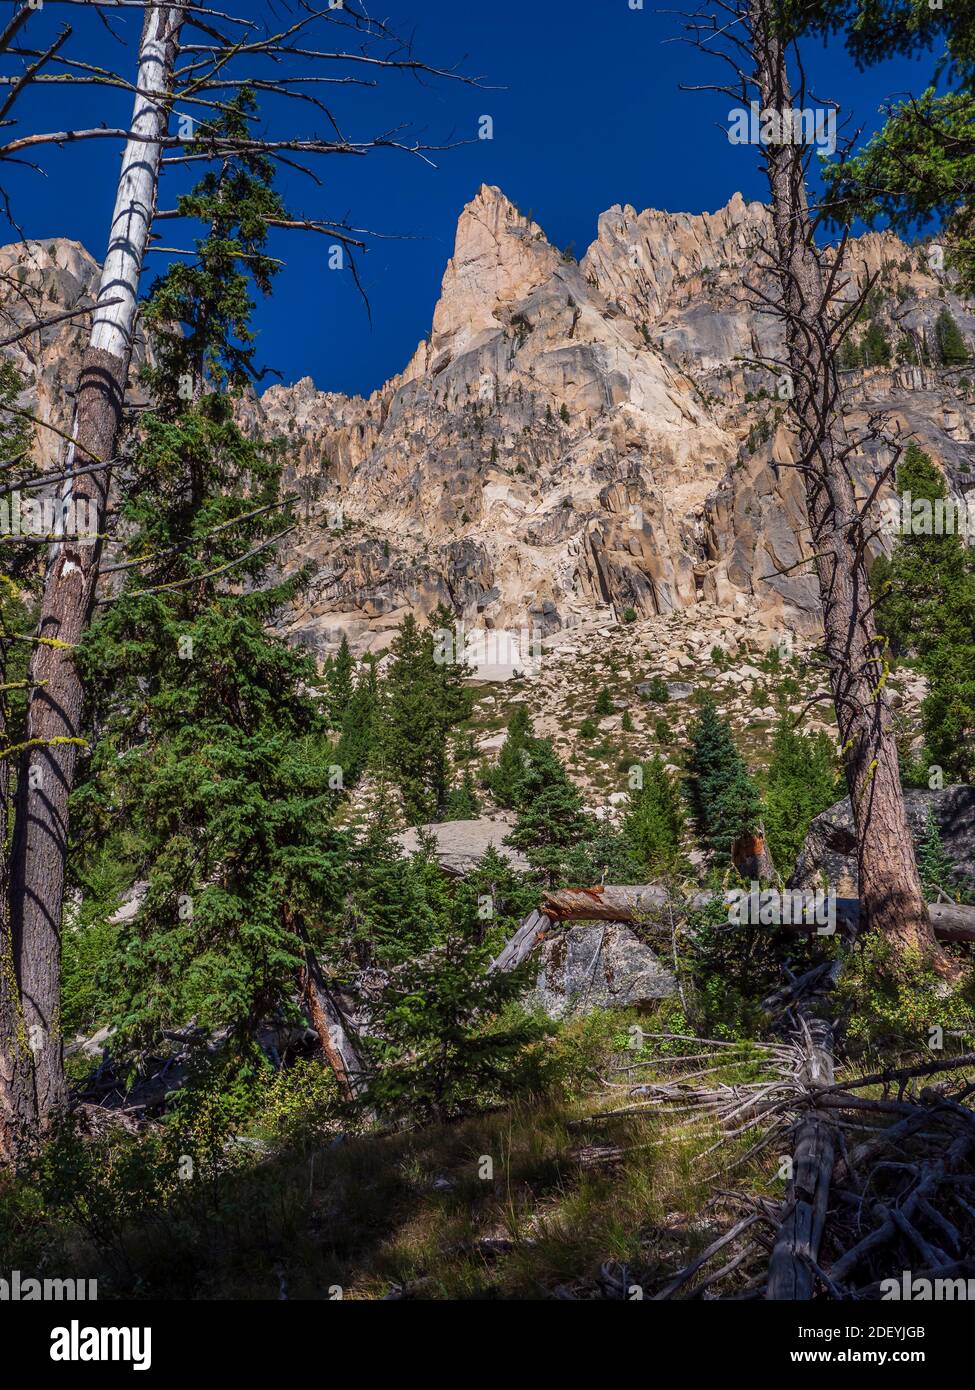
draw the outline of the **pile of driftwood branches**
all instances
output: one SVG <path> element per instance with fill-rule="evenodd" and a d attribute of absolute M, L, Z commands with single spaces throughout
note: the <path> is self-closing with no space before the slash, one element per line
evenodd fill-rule
<path fill-rule="evenodd" d="M 711 1181 L 761 1159 L 785 1182 L 784 1197 L 734 1192 L 717 1186 L 711 1206 L 731 1212 L 733 1218 L 717 1238 L 659 1287 L 652 1297 L 807 1299 L 820 1296 L 842 1299 L 883 1297 L 885 1280 L 951 1280 L 975 1276 L 975 1188 L 975 1052 L 933 1059 L 869 1074 L 837 1077 L 829 1001 L 841 964 L 834 959 L 814 966 L 762 1001 L 767 1014 L 785 1025 L 781 1040 L 743 1043 L 661 1034 L 644 1036 L 693 1046 L 685 1055 L 655 1055 L 630 1063 L 606 1086 L 626 1092 L 626 1103 L 590 1117 L 597 1120 L 658 1113 L 674 1115 L 682 1127 L 703 1123 L 718 1127 L 720 1137 L 696 1159 L 714 1165 Z M 565 920 L 609 920 L 647 925 L 665 913 L 670 900 L 665 889 L 652 885 L 618 885 L 551 891 L 510 940 L 491 968 L 512 969 Z M 975 909 L 951 904 L 928 905 L 937 938 L 966 944 L 975 941 Z M 840 900 L 836 909 L 845 931 L 855 935 L 860 910 L 857 900 Z M 747 1061 L 749 1081 L 727 1081 L 730 1063 Z M 712 895 L 698 894 L 689 905 L 706 906 Z"/>
<path fill-rule="evenodd" d="M 714 1168 L 707 1176 L 714 1182 L 764 1155 L 771 1172 L 786 1176 L 783 1199 L 716 1186 L 713 1205 L 731 1215 L 724 1231 L 649 1296 L 656 1298 L 878 1299 L 886 1292 L 885 1280 L 953 1280 L 975 1276 L 975 1162 L 975 1080 L 975 1052 L 857 1076 L 836 1079 L 830 1027 L 807 1007 L 798 1009 L 793 1037 L 785 1043 L 738 1044 L 712 1039 L 680 1039 L 695 1049 L 684 1055 L 656 1056 L 626 1065 L 627 1105 L 599 1112 L 597 1119 L 658 1112 L 678 1117 L 681 1125 L 707 1120 L 720 1136 L 696 1158 Z M 742 1083 L 708 1079 L 746 1060 L 755 1078 Z M 636 1074 L 646 1067 L 658 1078 L 642 1081 Z M 646 1039 L 673 1040 L 675 1035 L 658 1034 Z"/>

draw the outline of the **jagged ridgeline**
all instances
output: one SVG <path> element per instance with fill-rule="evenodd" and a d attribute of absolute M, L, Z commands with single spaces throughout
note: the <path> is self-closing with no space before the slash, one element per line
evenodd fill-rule
<path fill-rule="evenodd" d="M 281 555 L 287 568 L 310 562 L 314 582 L 285 619 L 290 633 L 324 654 L 347 632 L 355 652 L 383 650 L 407 610 L 427 614 L 442 600 L 471 628 L 554 631 L 576 622 L 671 613 L 707 601 L 773 628 L 816 631 L 820 599 L 809 566 L 794 568 L 808 550 L 802 490 L 775 375 L 749 362 L 782 356 L 777 319 L 757 311 L 742 288 L 743 272 L 762 286 L 758 247 L 768 235 L 768 210 L 737 196 L 715 214 L 691 215 L 613 207 L 599 218 L 598 236 L 578 263 L 564 254 L 496 188 L 485 186 L 462 212 L 430 332 L 402 373 L 365 399 L 318 391 L 309 378 L 250 397 L 240 408 L 247 429 L 288 443 L 285 486 L 301 492 L 303 526 Z M 871 413 L 884 412 L 884 434 L 911 436 L 941 465 L 955 493 L 972 473 L 975 413 L 963 360 L 975 340 L 975 315 L 955 293 L 936 246 L 906 244 L 888 232 L 856 239 L 848 256 L 850 299 L 871 275 L 878 278 L 847 347 L 848 425 L 860 430 Z M 0 269 L 67 308 L 90 290 L 97 269 L 78 243 L 58 240 L 17 245 L 0 252 Z M 33 398 L 66 428 L 64 385 L 70 381 L 83 331 L 70 326 L 46 331 L 36 362 L 13 350 Z M 854 465 L 865 489 L 889 456 L 882 438 L 868 444 Z"/>

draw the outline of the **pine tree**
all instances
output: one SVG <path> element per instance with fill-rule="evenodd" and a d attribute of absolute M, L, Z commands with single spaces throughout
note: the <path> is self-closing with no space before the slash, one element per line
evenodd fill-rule
<path fill-rule="evenodd" d="M 667 771 L 663 759 L 656 756 L 640 765 L 641 785 L 630 791 L 622 827 L 623 834 L 641 871 L 641 878 L 654 879 L 686 870 L 687 864 L 683 849 L 683 841 L 686 830 L 686 815 L 677 777 Z"/>
<path fill-rule="evenodd" d="M 958 325 L 947 306 L 942 306 L 935 324 L 935 338 L 940 359 L 943 365 L 950 366 L 961 365 L 969 361 L 970 355 L 965 339 Z"/>
<path fill-rule="evenodd" d="M 534 734 L 527 705 L 517 704 L 509 720 L 507 736 L 499 754 L 497 764 L 489 776 L 489 786 L 496 802 L 501 808 L 514 809 L 518 800 L 518 790 L 525 771 L 524 757 L 527 744 L 533 740 Z"/>
<path fill-rule="evenodd" d="M 336 751 L 336 763 L 342 766 L 346 788 L 353 786 L 368 766 L 377 746 L 380 711 L 380 698 L 375 663 L 368 655 L 361 664 L 342 722 L 341 736 Z"/>
<path fill-rule="evenodd" d="M 399 789 L 407 822 L 417 824 L 434 819 L 439 810 L 438 795 L 447 778 L 447 750 L 446 727 L 434 696 L 434 668 L 432 642 L 428 634 L 421 632 L 412 614 L 406 614 L 391 649 L 392 659 L 384 681 L 381 735 L 383 754 L 389 774 Z"/>
<path fill-rule="evenodd" d="M 852 332 L 848 332 L 844 338 L 840 346 L 837 359 L 838 367 L 842 370 L 851 370 L 859 368 L 863 365 L 862 353 L 855 340 Z"/>
<path fill-rule="evenodd" d="M 449 792 L 448 737 L 450 730 L 470 716 L 471 692 L 463 685 L 468 671 L 461 652 L 457 653 L 453 616 L 441 605 L 434 614 L 429 627 L 421 631 L 411 613 L 406 616 L 392 646 L 392 660 L 384 683 L 381 743 L 389 774 L 399 789 L 407 819 L 414 824 L 435 819 L 445 811 Z"/>
<path fill-rule="evenodd" d="M 366 783 L 352 830 L 348 864 L 348 887 L 343 904 L 341 934 L 344 946 L 360 967 L 396 965 L 409 955 L 415 944 L 405 926 L 409 919 L 409 895 L 406 872 L 408 861 L 396 837 L 402 827 L 385 769 L 380 765 L 374 778 Z"/>
<path fill-rule="evenodd" d="M 374 1071 L 366 1102 L 382 1114 L 421 1123 L 446 1122 L 503 1100 L 522 1089 L 533 1073 L 526 1067 L 527 1051 L 548 1029 L 526 1015 L 512 1017 L 510 1009 L 528 986 L 531 966 L 511 972 L 486 972 L 492 948 L 479 937 L 475 901 L 467 886 L 461 887 L 447 917 L 442 937 L 423 954 L 404 963 L 391 977 L 377 1008 L 373 1026 L 378 1036 L 372 1047 Z"/>
<path fill-rule="evenodd" d="M 346 634 L 343 633 L 338 652 L 330 661 L 326 670 L 326 691 L 328 712 L 331 728 L 335 730 L 343 730 L 344 721 L 353 696 L 353 688 L 354 662 Z"/>
<path fill-rule="evenodd" d="M 157 1045 L 160 1029 L 195 1018 L 203 1030 L 227 1029 L 226 1060 L 250 1068 L 259 1059 L 256 1040 L 262 1021 L 290 1004 L 318 924 L 341 893 L 345 849 L 331 822 L 340 795 L 332 782 L 333 753 L 316 703 L 307 693 L 317 675 L 311 658 L 269 631 L 272 621 L 305 580 L 269 583 L 273 541 L 282 530 L 281 461 L 275 451 L 244 435 L 234 420 L 233 396 L 253 377 L 250 286 L 267 292 L 276 264 L 265 255 L 266 217 L 280 215 L 269 159 L 245 152 L 230 156 L 179 203 L 207 227 L 193 263 L 175 265 L 153 286 L 143 317 L 154 339 L 151 409 L 141 417 L 130 464 L 119 486 L 123 585 L 102 608 L 80 652 L 98 735 L 84 780 L 75 793 L 75 857 L 82 869 L 93 846 L 124 836 L 132 877 L 148 884 L 137 914 L 121 929 L 109 971 L 115 991 L 116 1047 Z M 246 93 L 197 140 L 246 133 L 251 100 Z"/>
<path fill-rule="evenodd" d="M 918 522 L 896 541 L 889 563 L 881 556 L 871 574 L 871 586 L 877 605 L 878 630 L 888 639 L 892 656 L 914 658 L 931 686 L 922 708 L 922 720 L 930 760 L 964 781 L 975 775 L 975 556 L 954 527 L 937 526 L 936 506 L 943 508 L 949 493 L 942 475 L 922 449 L 910 443 L 898 469 L 897 485 L 900 495 L 910 494 Z M 921 524 L 933 512 L 932 525 Z"/>
<path fill-rule="evenodd" d="M 545 875 L 547 886 L 556 886 L 566 875 L 574 853 L 592 828 L 589 818 L 583 813 L 581 795 L 569 778 L 549 739 L 527 740 L 524 749 L 524 770 L 517 789 L 517 819 L 506 842 L 523 851 L 532 867 Z"/>
<path fill-rule="evenodd" d="M 480 813 L 480 803 L 477 796 L 473 776 L 469 767 L 465 767 L 460 784 L 452 790 L 449 797 L 445 817 L 446 821 L 475 819 Z"/>
<path fill-rule="evenodd" d="M 923 833 L 917 840 L 917 862 L 922 885 L 929 900 L 938 900 L 941 895 L 954 896 L 955 878 L 954 866 L 945 849 L 937 821 L 930 807 L 927 811 Z"/>
<path fill-rule="evenodd" d="M 778 871 L 786 878 L 794 867 L 812 819 L 833 804 L 845 794 L 840 781 L 835 750 L 827 734 L 821 732 L 811 736 L 800 733 L 787 715 L 782 715 L 773 735 L 771 759 L 765 781 L 765 829 L 770 852 Z"/>
<path fill-rule="evenodd" d="M 691 740 L 686 763 L 686 788 L 694 822 L 703 846 L 713 851 L 720 862 L 729 861 L 735 841 L 742 836 L 754 834 L 761 826 L 763 809 L 759 794 L 735 745 L 730 727 L 718 714 L 714 702 L 709 699 L 702 703 L 699 714 L 690 731 Z"/>
<path fill-rule="evenodd" d="M 861 347 L 863 366 L 885 366 L 890 364 L 891 358 L 891 350 L 889 338 L 880 321 L 874 318 L 870 320 Z"/>
<path fill-rule="evenodd" d="M 613 714 L 615 709 L 610 693 L 607 687 L 603 686 L 598 693 L 594 708 L 594 712 L 597 717 L 604 717 Z"/>

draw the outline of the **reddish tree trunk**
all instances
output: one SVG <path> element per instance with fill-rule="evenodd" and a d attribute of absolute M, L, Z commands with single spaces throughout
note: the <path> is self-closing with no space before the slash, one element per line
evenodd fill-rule
<path fill-rule="evenodd" d="M 781 284 L 783 317 L 799 432 L 799 452 L 823 610 L 825 645 L 844 768 L 856 825 L 860 893 L 867 925 L 881 931 L 901 951 L 917 951 L 945 971 L 949 964 L 937 946 L 920 884 L 901 785 L 891 713 L 883 688 L 884 662 L 872 615 L 864 552 L 866 531 L 848 462 L 849 457 L 826 293 L 826 281 L 814 241 L 806 194 L 802 149 L 795 144 L 768 144 L 763 149 L 771 194 L 775 245 L 773 253 Z M 774 29 L 776 7 L 768 0 L 750 0 L 749 10 L 755 80 L 763 111 L 791 112 L 793 101 L 784 45 Z"/>

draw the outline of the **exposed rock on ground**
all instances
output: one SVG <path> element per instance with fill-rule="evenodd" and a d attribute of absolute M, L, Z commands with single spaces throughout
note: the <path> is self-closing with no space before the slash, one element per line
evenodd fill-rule
<path fill-rule="evenodd" d="M 513 823 L 513 819 L 500 813 L 493 817 L 448 821 L 405 830 L 399 833 L 396 838 L 403 851 L 408 854 L 415 852 L 419 847 L 421 833 L 432 834 L 437 842 L 437 859 L 442 868 L 451 874 L 460 875 L 470 872 L 489 849 L 493 848 L 517 870 L 527 870 L 528 862 L 521 853 L 504 843 Z"/>
<path fill-rule="evenodd" d="M 812 823 L 789 886 L 808 890 L 820 887 L 824 876 L 840 896 L 857 896 L 858 881 L 855 839 L 850 802 L 847 798 L 820 814 Z M 923 836 L 928 810 L 933 812 L 946 852 L 954 867 L 954 885 L 947 885 L 949 890 L 975 887 L 975 786 L 955 785 L 939 791 L 909 790 L 904 793 L 909 822 L 916 839 Z"/>
<path fill-rule="evenodd" d="M 676 984 L 673 976 L 628 926 L 613 923 L 571 926 L 543 942 L 538 953 L 539 966 L 535 989 L 527 1002 L 539 1004 L 550 1017 L 557 1019 L 573 1013 L 587 1013 L 602 1008 L 646 1008 L 675 992 Z"/>

